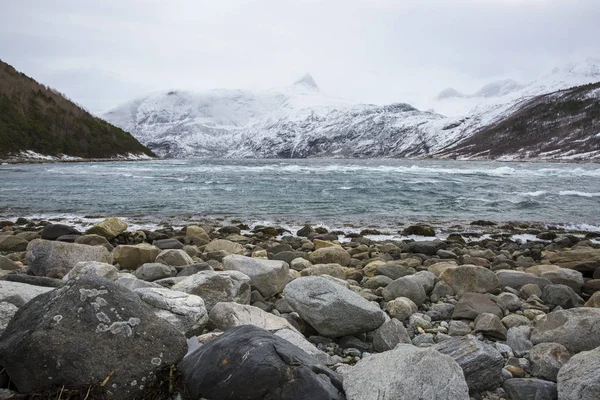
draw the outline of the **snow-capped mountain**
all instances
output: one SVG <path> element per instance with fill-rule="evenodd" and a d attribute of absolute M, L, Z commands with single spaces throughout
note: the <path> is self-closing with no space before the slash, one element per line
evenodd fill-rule
<path fill-rule="evenodd" d="M 436 96 L 433 109 L 437 112 L 450 117 L 464 116 L 470 114 L 479 114 L 484 113 L 491 109 L 499 108 L 503 109 L 508 105 L 540 95 L 600 81 L 600 59 L 589 58 L 579 63 L 569 63 L 557 68 L 535 80 L 526 84 L 522 84 L 512 79 L 498 80 L 485 85 L 473 94 L 464 94 L 453 88 L 445 89 Z"/>
<path fill-rule="evenodd" d="M 347 157 L 421 157 L 426 156 L 467 157 L 475 155 L 465 151 L 447 151 L 475 136 L 517 113 L 532 99 L 571 87 L 600 81 L 600 63 L 588 59 L 585 63 L 564 66 L 524 86 L 512 80 L 493 82 L 472 95 L 463 95 L 453 90 L 447 90 L 445 96 L 438 97 L 438 104 L 457 100 L 471 103 L 470 111 L 445 117 L 442 113 L 420 111 L 410 105 L 400 103 L 383 106 L 359 103 L 325 95 L 310 75 L 306 75 L 289 87 L 262 91 L 216 90 L 201 92 L 173 91 L 155 93 L 116 108 L 103 116 L 110 122 L 128 131 L 159 155 L 167 157 L 288 157 L 332 156 Z M 508 157 L 512 154 L 539 154 L 535 151 L 527 153 L 504 145 L 506 152 L 494 157 Z M 572 118 L 581 111 L 575 107 L 558 118 Z M 527 146 L 540 147 L 542 143 L 528 143 Z M 551 157 L 560 157 L 562 152 L 553 152 Z"/>

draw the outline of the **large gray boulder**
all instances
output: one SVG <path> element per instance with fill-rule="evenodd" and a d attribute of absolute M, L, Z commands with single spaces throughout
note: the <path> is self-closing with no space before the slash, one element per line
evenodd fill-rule
<path fill-rule="evenodd" d="M 342 266 L 347 266 L 350 262 L 351 257 L 349 253 L 344 249 L 340 247 L 336 246 L 331 246 L 318 249 L 310 253 L 308 257 L 309 261 L 314 264 L 338 264 Z"/>
<path fill-rule="evenodd" d="M 462 369 L 470 392 L 474 393 L 497 387 L 503 382 L 502 371 L 504 364 L 504 360 L 500 352 L 490 345 L 478 340 L 477 338 L 471 335 L 461 337 L 454 337 L 437 344 L 433 347 L 441 353 L 452 357 Z"/>
<path fill-rule="evenodd" d="M 494 272 L 481 266 L 469 265 L 462 265 L 455 268 L 448 268 L 443 271 L 439 277 L 440 281 L 447 283 L 454 291 L 456 295 L 460 296 L 465 293 L 469 292 L 478 293 L 486 293 L 491 291 L 499 286 L 499 280 Z"/>
<path fill-rule="evenodd" d="M 422 280 L 409 275 L 396 279 L 385 287 L 382 292 L 383 296 L 387 302 L 399 297 L 405 297 L 413 301 L 417 306 L 421 306 L 427 298 L 427 295 Z"/>
<path fill-rule="evenodd" d="M 284 290 L 285 297 L 289 304 L 300 316 L 304 320 L 317 330 L 322 336 L 338 337 L 373 331 L 383 324 L 385 320 L 385 314 L 378 306 L 368 301 L 358 294 L 333 281 L 334 278 L 328 278 L 320 276 L 298 278 L 288 284 Z"/>
<path fill-rule="evenodd" d="M 268 298 L 282 291 L 288 280 L 289 265 L 285 261 L 271 260 L 266 260 L 242 256 L 243 255 L 228 255 L 223 260 L 224 270 L 239 271 L 250 277 L 252 287 L 259 291 L 263 297 Z"/>
<path fill-rule="evenodd" d="M 151 307 L 156 316 L 168 322 L 187 337 L 202 333 L 209 320 L 207 311 L 205 307 L 203 299 L 198 296 L 165 288 L 140 288 L 135 290 L 139 297 L 143 301 Z"/>
<path fill-rule="evenodd" d="M 201 271 L 184 279 L 172 286 L 171 289 L 199 296 L 204 300 L 206 308 L 209 312 L 218 302 L 234 302 L 242 304 L 249 304 L 251 293 L 250 278 L 241 272 L 235 271 Z"/>
<path fill-rule="evenodd" d="M 420 348 L 407 344 L 400 344 L 393 350 L 363 358 L 344 377 L 344 388 L 348 400 L 411 400 L 415 399 L 442 400 L 469 400 L 469 395 L 467 384 L 460 366 L 450 357 L 442 354 L 430 348 Z"/>
<path fill-rule="evenodd" d="M 345 400 L 341 378 L 320 362 L 286 340 L 266 331 L 251 325 L 244 325 L 231 329 L 190 354 L 177 367 L 182 374 L 187 389 L 192 398 L 196 399 L 200 398 L 226 400 L 287 400 L 310 399 Z"/>
<path fill-rule="evenodd" d="M 531 336 L 531 341 L 535 344 L 547 342 L 559 343 L 566 347 L 571 353 L 577 353 L 582 351 L 591 350 L 600 346 L 600 309 L 594 308 L 583 307 L 566 310 L 560 310 L 549 313 L 540 319 L 533 330 Z"/>
<path fill-rule="evenodd" d="M 52 241 L 40 239 L 35 239 L 28 244 L 27 249 L 27 259 L 29 270 L 34 274 L 38 276 L 44 276 L 52 278 L 63 278 L 78 262 L 89 261 L 95 261 L 105 263 L 112 264 L 112 257 L 108 250 L 101 246 L 89 246 L 80 244 Z"/>
<path fill-rule="evenodd" d="M 185 355 L 187 347 L 185 337 L 172 326 L 155 316 L 135 293 L 121 288 L 111 281 L 96 276 L 86 276 L 66 283 L 63 287 L 37 297 L 19 309 L 0 339 L 0 362 L 20 393 L 45 390 L 55 387 L 87 387 L 102 381 L 110 376 L 110 390 L 117 399 L 134 399 L 139 397 L 145 384 L 150 383 L 158 370 L 177 362 Z"/>
<path fill-rule="evenodd" d="M 592 350 L 582 352 L 572 357 L 559 371 L 557 379 L 558 387 L 558 395 L 561 400 L 595 400 L 600 399 L 600 346 Z"/>
<path fill-rule="evenodd" d="M 13 304 L 17 307 L 21 307 L 36 297 L 53 290 L 55 288 L 39 286 L 18 282 L 4 281 L 0 280 L 0 302 L 5 302 Z"/>

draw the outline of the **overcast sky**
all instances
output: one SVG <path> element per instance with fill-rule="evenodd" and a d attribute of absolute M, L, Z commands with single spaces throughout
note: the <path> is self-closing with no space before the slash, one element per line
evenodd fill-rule
<path fill-rule="evenodd" d="M 510 77 L 523 81 L 534 79 L 559 65 L 589 57 L 600 57 L 600 0 L 205 0 L 13 0 L 1 0 L 0 27 L 0 58 L 39 81 L 57 89 L 95 113 L 103 112 L 125 101 L 156 90 L 229 88 L 260 89 L 289 85 L 306 72 L 310 72 L 324 93 L 371 103 L 406 102 L 423 106 L 441 90 L 450 86 L 469 93 L 491 80 Z"/>

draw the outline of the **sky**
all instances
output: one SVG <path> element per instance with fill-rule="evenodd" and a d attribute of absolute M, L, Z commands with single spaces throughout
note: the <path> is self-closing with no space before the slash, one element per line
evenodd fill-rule
<path fill-rule="evenodd" d="M 600 0 L 205 0 L 0 0 L 0 59 L 37 80 L 60 91 L 92 112 L 99 114 L 127 101 L 154 91 L 174 89 L 201 90 L 220 88 L 256 90 L 287 86 L 306 73 L 310 73 L 322 91 L 331 95 L 374 104 L 405 102 L 425 108 L 441 90 L 450 87 L 469 93 L 494 80 L 509 78 L 527 82 L 547 73 L 554 67 L 589 57 L 600 57 Z"/>

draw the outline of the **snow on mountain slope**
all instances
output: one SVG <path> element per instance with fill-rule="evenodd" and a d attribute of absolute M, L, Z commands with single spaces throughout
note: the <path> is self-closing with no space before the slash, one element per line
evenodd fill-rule
<path fill-rule="evenodd" d="M 489 83 L 471 95 L 463 94 L 452 88 L 446 89 L 439 93 L 432 108 L 437 112 L 450 117 L 463 116 L 469 114 L 479 114 L 487 112 L 496 108 L 505 109 L 506 105 L 514 103 L 544 94 L 600 81 L 600 59 L 589 58 L 579 63 L 569 63 L 554 69 L 549 73 L 527 84 L 523 85 L 512 79 L 501 80 Z"/>
<path fill-rule="evenodd" d="M 125 129 L 158 154 L 167 157 L 300 157 L 323 156 L 354 157 L 417 157 L 441 154 L 489 126 L 495 125 L 519 111 L 529 100 L 548 93 L 587 83 L 600 81 L 600 63 L 589 59 L 584 63 L 565 66 L 525 86 L 510 80 L 493 82 L 472 95 L 464 95 L 449 89 L 439 103 L 451 101 L 476 102 L 469 112 L 449 117 L 433 112 L 422 112 L 409 105 L 400 103 L 381 106 L 354 102 L 326 95 L 320 92 L 313 78 L 308 74 L 298 80 L 293 86 L 263 91 L 215 90 L 196 93 L 181 91 L 156 93 L 116 108 L 104 116 L 108 121 Z"/>
<path fill-rule="evenodd" d="M 305 75 L 291 87 L 264 91 L 249 91 L 220 89 L 203 92 L 171 91 L 153 94 L 118 107 L 105 114 L 104 118 L 130 132 L 143 143 L 156 150 L 159 155 L 169 157 L 214 156 L 224 156 L 235 145 L 233 141 L 236 134 L 248 127 L 274 123 L 282 118 L 301 119 L 315 113 L 323 115 L 333 109 L 353 107 L 353 102 L 323 95 L 310 75 Z"/>

